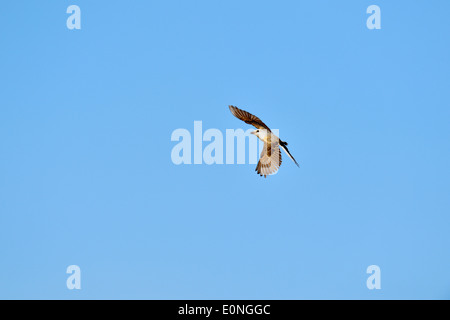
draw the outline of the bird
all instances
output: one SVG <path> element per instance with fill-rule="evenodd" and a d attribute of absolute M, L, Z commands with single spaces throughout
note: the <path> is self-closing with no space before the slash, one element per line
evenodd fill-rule
<path fill-rule="evenodd" d="M 268 126 L 257 117 L 250 113 L 230 104 L 229 109 L 234 116 L 248 124 L 253 125 L 257 130 L 250 132 L 263 141 L 264 145 L 255 171 L 261 176 L 265 178 L 269 175 L 276 173 L 281 165 L 282 160 L 280 146 L 299 168 L 298 163 L 290 153 L 287 147 L 288 143 L 280 139 L 274 134 L 272 132 Z"/>

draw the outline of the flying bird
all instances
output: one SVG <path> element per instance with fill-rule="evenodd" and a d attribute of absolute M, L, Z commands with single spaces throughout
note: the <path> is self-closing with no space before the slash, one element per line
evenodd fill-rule
<path fill-rule="evenodd" d="M 264 142 L 264 146 L 260 156 L 259 161 L 255 170 L 261 176 L 265 176 L 276 173 L 281 165 L 282 160 L 280 147 L 285 151 L 288 156 L 292 159 L 297 166 L 299 166 L 297 162 L 290 153 L 287 147 L 288 143 L 283 141 L 271 132 L 270 128 L 266 125 L 257 117 L 249 113 L 234 106 L 230 105 L 229 108 L 231 112 L 234 116 L 248 124 L 250 124 L 257 128 L 257 130 L 250 132 Z"/>

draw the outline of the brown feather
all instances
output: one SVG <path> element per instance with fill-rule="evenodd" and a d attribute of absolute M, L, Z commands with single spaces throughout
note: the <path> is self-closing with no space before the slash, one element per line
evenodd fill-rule
<path fill-rule="evenodd" d="M 271 132 L 269 127 L 262 122 L 259 118 L 253 115 L 248 112 L 231 105 L 230 104 L 229 108 L 231 112 L 234 116 L 248 124 L 252 125 L 258 129 L 265 129 Z"/>

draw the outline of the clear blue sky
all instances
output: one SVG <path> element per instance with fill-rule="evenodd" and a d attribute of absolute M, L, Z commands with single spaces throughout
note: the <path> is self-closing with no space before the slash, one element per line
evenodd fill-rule
<path fill-rule="evenodd" d="M 0 298 L 113 299 L 345 299 L 450 298 L 450 90 L 449 1 L 386 1 L 148 1 L 9 1 L 2 1 L 0 13 Z M 255 174 L 253 165 L 173 165 L 170 155 L 175 142 L 170 141 L 171 132 L 179 127 L 193 130 L 193 121 L 202 120 L 204 129 L 250 128 L 232 116 L 226 106 L 234 104 L 256 114 L 271 127 L 278 128 L 300 165 L 300 170 L 285 156 L 279 173 L 264 180 Z M 81 291 L 66 289 L 66 267 L 73 264 L 81 266 Z M 373 3 L 381 7 L 381 30 L 366 29 L 366 8 Z M 366 268 L 373 263 L 381 268 L 381 290 L 366 289 Z M 72 3 L 81 7 L 81 30 L 66 29 L 67 9 Z"/>

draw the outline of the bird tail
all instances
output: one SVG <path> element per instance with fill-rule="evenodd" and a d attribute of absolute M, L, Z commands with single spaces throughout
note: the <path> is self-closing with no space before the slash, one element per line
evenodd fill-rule
<path fill-rule="evenodd" d="M 285 151 L 288 156 L 293 160 L 295 164 L 299 167 L 299 165 L 292 155 L 290 153 L 287 147 L 288 143 L 280 140 L 280 144 L 281 148 Z"/>

